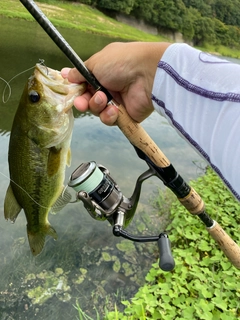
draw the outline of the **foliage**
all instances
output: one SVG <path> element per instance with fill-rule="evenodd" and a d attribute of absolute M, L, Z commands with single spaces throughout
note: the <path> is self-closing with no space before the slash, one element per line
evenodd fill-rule
<path fill-rule="evenodd" d="M 240 271 L 234 268 L 210 237 L 198 218 L 190 215 L 176 200 L 172 205 L 172 216 L 173 220 L 168 230 L 176 265 L 174 271 L 166 273 L 159 269 L 158 263 L 154 263 L 146 278 L 146 283 L 131 300 L 122 302 L 126 307 L 123 313 L 114 311 L 106 313 L 106 320 L 120 319 L 125 320 L 142 320 L 146 319 L 171 320 L 203 319 L 208 320 L 234 320 L 240 318 L 240 291 L 239 287 Z M 217 220 L 236 242 L 240 243 L 240 215 L 240 203 L 235 200 L 213 171 L 208 169 L 206 174 L 191 184 L 200 193 L 206 204 L 207 211 L 212 218 Z"/>
<path fill-rule="evenodd" d="M 192 8 L 190 8 L 183 17 L 183 22 L 181 27 L 181 31 L 184 37 L 187 41 L 192 41 L 194 37 L 195 33 L 195 29 L 194 25 L 196 20 L 200 18 L 200 14 L 199 13 L 196 9 Z"/>
<path fill-rule="evenodd" d="M 194 45 L 202 45 L 207 42 L 212 44 L 216 43 L 239 48 L 239 38 L 236 37 L 236 31 L 231 39 L 231 30 L 226 26 L 235 26 L 238 30 L 240 26 L 240 0 L 180 0 L 176 1 L 172 0 L 153 0 L 149 1 L 145 0 L 118 0 L 114 1 L 108 0 L 75 0 L 79 2 L 88 4 L 110 13 L 122 13 L 133 16 L 154 26 L 160 31 L 164 30 L 176 32 L 177 31 L 181 32 L 187 41 L 192 41 Z M 219 24 L 223 24 L 226 31 L 219 36 Z"/>
<path fill-rule="evenodd" d="M 54 23 L 57 27 L 61 26 L 71 28 L 75 28 L 85 32 L 90 32 L 123 39 L 127 40 L 148 41 L 166 41 L 166 37 L 160 36 L 163 32 L 181 32 L 185 41 L 190 42 L 195 46 L 215 46 L 215 48 L 222 46 L 228 47 L 235 51 L 240 50 L 239 34 L 240 36 L 240 0 L 230 0 L 226 2 L 225 0 L 181 0 L 177 1 L 171 0 L 118 0 L 114 1 L 108 0 L 38 0 L 43 7 L 43 11 L 47 10 L 47 14 L 50 19 L 54 19 Z M 118 12 L 134 17 L 151 25 L 158 29 L 159 36 L 150 35 L 112 19 Z M 0 4 L 0 14 L 10 17 L 18 17 L 30 20 L 34 20 L 18 0 L 2 0 Z M 45 3 L 59 7 L 61 10 L 48 10 L 44 5 Z M 220 53 L 226 52 L 226 48 L 222 48 Z"/>
<path fill-rule="evenodd" d="M 229 1 L 221 0 L 215 0 L 213 6 L 213 10 L 216 17 L 218 19 L 224 23 L 228 25 L 233 25 L 240 26 L 240 4 L 239 0 L 233 0 Z"/>
<path fill-rule="evenodd" d="M 133 8 L 134 0 L 114 0 L 116 1 L 108 0 L 99 0 L 96 2 L 98 7 L 101 8 L 108 9 L 125 13 L 129 14 Z"/>
<path fill-rule="evenodd" d="M 139 30 L 126 24 L 121 23 L 115 20 L 93 7 L 75 2 L 48 0 L 41 0 L 37 2 L 41 9 L 54 24 L 56 27 L 60 27 L 76 29 L 84 32 L 88 32 L 106 36 L 117 39 L 136 41 L 166 41 L 166 38 L 161 36 L 155 36 Z M 32 21 L 35 19 L 31 15 L 21 3 L 19 0 L 0 0 L 0 16 L 2 15 L 13 18 L 20 18 Z M 48 9 L 48 5 L 52 6 Z"/>
<path fill-rule="evenodd" d="M 200 17 L 199 19 L 195 20 L 194 25 L 195 34 L 194 37 L 194 41 L 195 45 L 200 45 L 206 43 L 204 42 L 215 43 L 215 42 L 216 39 L 214 27 L 214 22 L 211 18 L 205 17 Z"/>
<path fill-rule="evenodd" d="M 78 301 L 76 301 L 76 305 L 74 305 L 74 307 L 77 311 L 78 315 L 78 319 L 81 320 L 94 320 L 84 312 L 81 308 Z M 100 320 L 100 317 L 96 309 L 96 320 Z"/>
<path fill-rule="evenodd" d="M 181 0 L 177 1 L 169 0 L 156 0 L 152 1 L 140 0 L 135 0 L 135 1 L 131 15 L 133 15 L 139 19 L 142 19 L 151 24 L 161 29 L 175 30 L 175 31 L 180 29 L 183 15 L 185 11 L 185 6 Z"/>
<path fill-rule="evenodd" d="M 183 0 L 184 3 L 187 8 L 195 8 L 202 16 L 211 17 L 212 9 L 210 4 L 209 1 L 199 0 Z"/>

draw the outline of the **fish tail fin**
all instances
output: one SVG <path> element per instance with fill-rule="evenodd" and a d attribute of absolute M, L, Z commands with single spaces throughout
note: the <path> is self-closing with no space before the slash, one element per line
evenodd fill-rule
<path fill-rule="evenodd" d="M 42 252 L 45 242 L 45 239 L 47 235 L 52 236 L 56 241 L 57 239 L 57 234 L 54 228 L 49 224 L 48 225 L 41 229 L 39 232 L 33 233 L 28 230 L 28 227 L 27 230 L 28 238 L 31 251 L 34 256 L 36 256 Z"/>

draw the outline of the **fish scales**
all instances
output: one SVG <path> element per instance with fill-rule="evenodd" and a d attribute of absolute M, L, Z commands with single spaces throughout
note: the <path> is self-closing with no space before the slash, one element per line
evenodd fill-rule
<path fill-rule="evenodd" d="M 86 88 L 86 84 L 73 84 L 62 78 L 60 72 L 37 63 L 34 73 L 29 79 L 25 87 L 13 122 L 9 145 L 9 169 L 11 181 L 7 190 L 4 205 L 4 212 L 5 218 L 15 221 L 22 208 L 24 210 L 27 222 L 27 232 L 31 251 L 33 255 L 37 255 L 42 251 L 46 236 L 49 235 L 57 240 L 57 233 L 48 221 L 48 216 L 49 212 L 62 194 L 65 175 L 65 171 L 66 165 L 70 165 L 70 145 L 74 120 L 72 109 L 73 102 L 75 97 L 82 94 Z"/>

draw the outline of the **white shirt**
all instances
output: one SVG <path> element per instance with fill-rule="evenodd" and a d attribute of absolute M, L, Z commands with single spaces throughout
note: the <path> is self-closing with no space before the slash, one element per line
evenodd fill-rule
<path fill-rule="evenodd" d="M 235 196 L 240 202 L 240 65 L 229 62 L 195 49 L 185 44 L 173 44 L 168 47 L 158 65 L 153 86 L 152 97 L 154 108 L 170 122 L 176 129 L 205 159 L 220 177 Z"/>

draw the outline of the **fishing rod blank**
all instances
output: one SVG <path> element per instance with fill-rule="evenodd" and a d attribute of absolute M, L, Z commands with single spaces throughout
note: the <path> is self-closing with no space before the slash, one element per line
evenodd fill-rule
<path fill-rule="evenodd" d="M 211 236 L 218 244 L 227 257 L 236 268 L 240 268 L 240 248 L 226 233 L 219 224 L 210 218 L 205 211 L 205 205 L 203 201 L 196 191 L 188 185 L 176 171 L 168 159 L 151 138 L 141 126 L 129 116 L 125 108 L 120 104 L 113 100 L 111 95 L 98 81 L 95 77 L 86 67 L 84 63 L 67 42 L 35 3 L 31 0 L 20 0 L 21 2 L 61 50 L 68 58 L 80 73 L 84 76 L 86 80 L 94 89 L 103 91 L 108 96 L 108 104 L 113 104 L 119 109 L 119 115 L 116 123 L 120 129 L 134 147 L 139 157 L 154 167 L 154 169 L 158 172 L 157 176 L 163 181 L 165 185 L 173 191 L 181 203 L 191 214 L 196 215 L 202 220 Z"/>
<path fill-rule="evenodd" d="M 41 10 L 35 3 L 34 1 L 30 0 L 20 0 L 21 2 L 40 25 L 59 48 L 66 56 L 77 70 L 84 76 L 87 81 L 96 91 L 99 90 L 104 91 L 110 101 L 112 98 L 108 91 L 103 87 L 100 84 L 91 72 L 87 68 L 84 63 L 81 59 L 76 53 L 73 49 L 63 37 L 61 34 L 49 20 Z"/>

